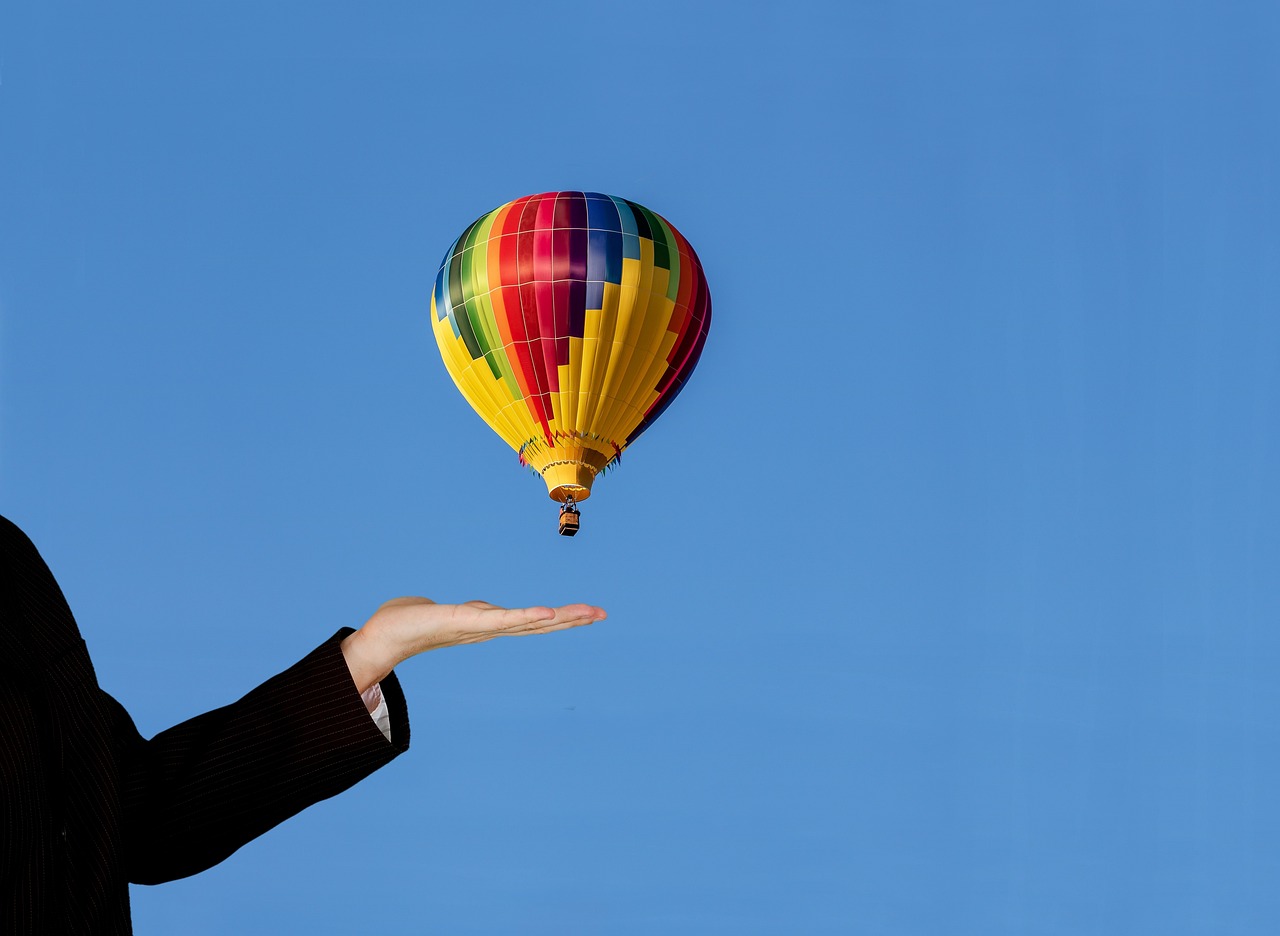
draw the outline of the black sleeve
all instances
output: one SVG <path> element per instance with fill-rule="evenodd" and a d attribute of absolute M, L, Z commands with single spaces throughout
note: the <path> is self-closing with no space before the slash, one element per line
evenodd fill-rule
<path fill-rule="evenodd" d="M 142 738 L 124 708 L 108 696 L 104 701 L 110 712 L 121 786 L 122 828 L 128 878 L 133 883 L 153 884 L 192 875 L 222 861 L 239 847 L 315 802 L 336 795 L 402 753 L 409 747 L 409 726 L 404 698 L 394 673 L 380 683 L 391 717 L 391 743 L 372 720 L 350 675 L 339 644 L 350 628 L 340 631 L 298 663 L 258 687 L 237 702 L 170 728 L 149 741 Z"/>

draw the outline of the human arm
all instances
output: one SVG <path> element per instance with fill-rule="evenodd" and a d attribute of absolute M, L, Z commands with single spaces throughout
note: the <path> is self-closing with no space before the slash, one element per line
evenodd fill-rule
<path fill-rule="evenodd" d="M 244 844 L 317 801 L 336 795 L 394 758 L 409 747 L 409 722 L 394 667 L 405 659 L 428 650 L 511 635 L 545 633 L 602 620 L 604 611 L 587 605 L 506 610 L 483 602 L 440 606 L 423 598 L 406 598 L 385 603 L 358 632 L 344 628 L 293 667 L 265 682 L 236 703 L 191 719 L 146 741 L 139 735 L 125 710 L 108 697 L 114 716 L 126 860 L 130 881 L 150 884 L 188 876 L 220 862 Z M 365 693 L 377 683 L 391 715 L 389 742 L 371 717 Z"/>
<path fill-rule="evenodd" d="M 390 744 L 371 718 L 346 665 L 340 642 L 353 631 L 346 627 L 292 667 L 266 681 L 235 703 L 198 716 L 146 740 L 138 734 L 125 710 L 108 697 L 113 714 L 126 868 L 131 882 L 152 884 L 187 876 L 217 864 L 247 842 L 310 805 L 345 790 L 407 749 L 411 737 L 404 699 L 394 674 L 379 681 L 391 715 Z"/>

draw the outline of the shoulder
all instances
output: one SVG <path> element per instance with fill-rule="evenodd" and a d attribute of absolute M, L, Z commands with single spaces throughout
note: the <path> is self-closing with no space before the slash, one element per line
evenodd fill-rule
<path fill-rule="evenodd" d="M 72 665 L 84 670 L 88 659 L 74 617 L 53 574 L 28 536 L 10 520 L 0 516 L 0 633 L 9 640 L 10 652 L 4 662 L 10 668 L 28 673 L 45 671 L 54 663 Z"/>
<path fill-rule="evenodd" d="M 19 561 L 44 563 L 32 541 L 22 529 L 6 517 L 0 514 L 0 551 L 7 566 Z"/>
<path fill-rule="evenodd" d="M 23 530 L 6 517 L 0 516 L 0 574 L 5 577 L 5 589 L 13 589 L 21 580 L 30 579 L 53 581 L 53 577 L 41 555 L 32 541 Z"/>

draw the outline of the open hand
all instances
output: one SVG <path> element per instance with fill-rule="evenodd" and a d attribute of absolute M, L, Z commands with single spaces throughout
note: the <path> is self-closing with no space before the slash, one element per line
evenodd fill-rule
<path fill-rule="evenodd" d="M 398 663 L 420 653 L 449 646 L 486 641 L 496 637 L 547 633 L 592 623 L 607 617 L 603 609 L 585 604 L 573 604 L 557 608 L 543 607 L 507 609 L 482 601 L 471 601 L 458 605 L 439 604 L 422 597 L 402 597 L 384 603 L 362 628 L 343 640 L 342 649 L 358 689 L 363 692 L 386 676 Z"/>

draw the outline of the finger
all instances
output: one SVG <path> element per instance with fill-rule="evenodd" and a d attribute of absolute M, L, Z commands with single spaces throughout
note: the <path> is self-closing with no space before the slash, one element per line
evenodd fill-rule
<path fill-rule="evenodd" d="M 495 608 L 477 616 L 477 629 L 499 633 L 557 619 L 557 612 L 552 607 L 536 607 L 511 609 Z"/>
<path fill-rule="evenodd" d="M 594 623 L 605 619 L 606 614 L 603 609 L 588 605 L 570 605 L 555 609 L 540 609 L 554 611 L 556 616 L 546 619 L 513 623 L 504 629 L 493 629 L 475 630 L 463 636 L 456 643 L 463 644 L 484 642 L 496 637 L 509 636 L 526 636 L 570 629 Z M 539 609 L 510 609 L 517 612 L 535 610 Z"/>
<path fill-rule="evenodd" d="M 509 609 L 479 601 L 472 601 L 455 607 L 454 616 L 459 630 L 469 636 L 483 640 L 493 636 L 526 630 L 530 628 L 572 620 L 584 623 L 604 619 L 605 615 L 603 609 L 584 604 L 565 605 L 559 608 L 540 606 Z"/>
<path fill-rule="evenodd" d="M 572 626 L 578 626 L 578 623 L 588 623 L 605 619 L 607 615 L 603 609 L 594 606 L 583 604 L 574 604 L 552 609 L 553 615 L 534 618 L 529 625 L 517 624 L 516 627 L 553 625 L 570 620 L 577 622 Z M 524 609 L 530 611 L 539 610 L 544 612 L 549 609 Z"/>
<path fill-rule="evenodd" d="M 604 609 L 587 604 L 577 603 L 558 607 L 554 609 L 558 618 L 581 617 L 589 617 L 600 620 L 604 619 L 607 615 Z"/>
<path fill-rule="evenodd" d="M 523 630 L 515 630 L 503 633 L 498 637 L 518 637 L 544 635 L 559 631 L 574 629 L 583 626 L 589 625 L 594 622 L 587 620 L 569 622 L 537 628 L 531 628 Z"/>
<path fill-rule="evenodd" d="M 607 616 L 603 608 L 579 603 L 550 609 L 558 616 L 574 615 L 572 616 L 594 615 L 601 619 Z M 509 609 L 481 600 L 472 600 L 464 603 L 464 607 L 470 607 L 482 610 L 496 610 L 518 612 L 534 612 L 545 613 L 548 609 L 542 606 L 516 609 Z"/>
<path fill-rule="evenodd" d="M 502 632 L 504 636 L 508 635 L 517 636 L 532 634 L 546 633 L 578 627 L 594 623 L 601 619 L 594 615 L 583 615 L 585 616 L 559 617 L 551 620 L 531 623 L 524 626 L 512 628 Z"/>

